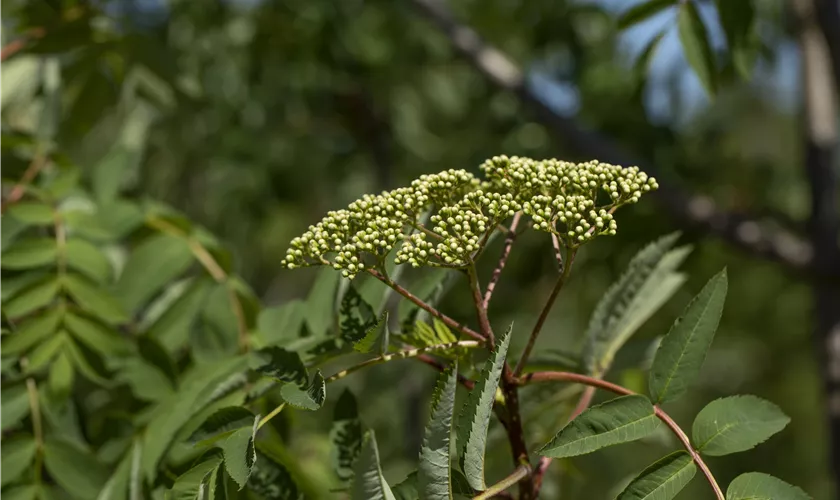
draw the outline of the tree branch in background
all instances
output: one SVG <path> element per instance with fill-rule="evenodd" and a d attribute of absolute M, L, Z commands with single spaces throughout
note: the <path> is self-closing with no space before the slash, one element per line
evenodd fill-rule
<path fill-rule="evenodd" d="M 838 132 L 836 120 L 837 104 L 837 85 L 833 78 L 832 65 L 831 37 L 820 32 L 820 4 L 821 0 L 793 0 L 792 5 L 796 17 L 802 62 L 802 71 L 804 99 L 804 117 L 805 167 L 811 191 L 811 212 L 808 229 L 814 250 L 814 266 L 819 274 L 832 275 L 840 270 L 840 252 L 836 243 L 840 227 L 840 200 L 835 162 L 838 142 Z M 825 401 L 831 439 L 830 452 L 836 482 L 840 478 L 840 285 L 828 280 L 817 280 L 811 284 L 814 301 L 815 327 L 813 338 L 824 384 Z"/>
<path fill-rule="evenodd" d="M 581 153 L 605 162 L 628 166 L 634 165 L 657 177 L 661 188 L 654 193 L 656 201 L 685 226 L 699 228 L 726 240 L 735 246 L 765 259 L 781 263 L 793 270 L 818 276 L 811 245 L 791 231 L 778 227 L 770 228 L 759 218 L 750 215 L 724 211 L 718 208 L 710 197 L 691 193 L 660 175 L 655 166 L 627 152 L 609 138 L 585 128 L 572 118 L 564 116 L 553 110 L 528 88 L 522 70 L 505 54 L 485 41 L 471 28 L 459 23 L 441 0 L 412 0 L 415 6 L 448 37 L 454 48 L 497 87 L 514 93 L 535 110 L 539 119 L 568 141 L 569 145 Z"/>

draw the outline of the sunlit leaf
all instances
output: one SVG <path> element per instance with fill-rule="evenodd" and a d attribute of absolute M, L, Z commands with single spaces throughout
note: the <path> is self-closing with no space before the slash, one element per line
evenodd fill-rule
<path fill-rule="evenodd" d="M 245 485 L 257 459 L 254 442 L 259 421 L 259 417 L 255 415 L 252 419 L 250 427 L 241 428 L 233 432 L 221 445 L 224 456 L 225 468 L 230 475 L 242 489 Z"/>
<path fill-rule="evenodd" d="M 132 252 L 121 273 L 115 287 L 115 293 L 123 307 L 128 311 L 133 311 L 147 301 L 166 284 L 172 281 L 189 268 L 193 261 L 192 252 L 187 241 L 182 238 L 166 234 L 158 234 L 148 238 L 136 248 Z"/>
<path fill-rule="evenodd" d="M 208 481 L 212 472 L 222 461 L 222 457 L 213 457 L 204 461 L 193 467 L 188 471 L 177 478 L 170 492 L 172 500 L 197 500 L 206 498 L 209 488 Z"/>
<path fill-rule="evenodd" d="M 112 267 L 107 257 L 100 251 L 98 247 L 87 241 L 79 238 L 70 238 L 67 242 L 64 250 L 66 262 L 68 266 L 84 274 L 89 278 L 100 284 L 106 283 L 111 279 L 112 271 Z"/>
<path fill-rule="evenodd" d="M 635 5 L 625 11 L 620 17 L 618 21 L 618 29 L 624 29 L 638 23 L 650 18 L 667 8 L 677 4 L 679 0 L 648 0 Z"/>
<path fill-rule="evenodd" d="M 45 306 L 52 302 L 58 292 L 59 286 L 58 280 L 51 279 L 36 284 L 24 290 L 4 304 L 3 310 L 6 315 L 11 318 L 16 318 L 27 314 Z"/>
<path fill-rule="evenodd" d="M 789 484 L 779 479 L 767 474 L 755 472 L 749 472 L 741 475 L 735 478 L 730 484 L 726 492 L 726 500 L 811 500 L 810 496 L 798 487 Z"/>
<path fill-rule="evenodd" d="M 369 430 L 365 435 L 360 453 L 354 467 L 354 481 L 352 486 L 350 498 L 354 500 L 394 500 L 394 496 L 383 476 L 380 464 L 379 453 L 374 432 Z"/>
<path fill-rule="evenodd" d="M 27 224 L 34 225 L 45 225 L 52 226 L 55 222 L 53 209 L 48 205 L 38 202 L 30 202 L 20 202 L 14 205 L 10 206 L 7 212 L 9 216 Z"/>
<path fill-rule="evenodd" d="M 785 427 L 791 420 L 776 405 L 760 398 L 749 395 L 742 395 L 723 398 L 710 402 L 697 416 L 692 427 L 692 435 L 695 447 L 704 455 L 717 456 L 748 450 L 765 441 Z"/>
<path fill-rule="evenodd" d="M 598 405 L 592 406 L 566 425 L 554 438 L 539 451 L 540 455 L 557 458 L 570 457 L 590 453 L 599 449 L 640 439 L 654 432 L 659 424 L 653 406 L 646 397 L 638 395 L 628 395 L 619 397 Z"/>
<path fill-rule="evenodd" d="M 695 474 L 697 468 L 690 454 L 685 451 L 678 451 L 664 457 L 646 468 L 638 475 L 630 483 L 618 496 L 616 500 L 671 500 L 691 481 Z"/>
<path fill-rule="evenodd" d="M 19 270 L 55 264 L 58 251 L 55 238 L 34 238 L 22 240 L 17 242 L 9 249 L 3 253 L 0 259 L 0 264 L 3 269 Z"/>
<path fill-rule="evenodd" d="M 726 269 L 711 278 L 701 291 L 688 305 L 667 334 L 661 341 L 652 364 L 649 379 L 650 392 L 655 402 L 661 403 L 675 399 L 684 394 L 698 375 L 715 334 L 723 311 L 728 285 Z"/>
<path fill-rule="evenodd" d="M 312 378 L 309 384 L 305 387 L 301 387 L 294 383 L 287 383 L 282 386 L 280 394 L 284 401 L 293 407 L 306 410 L 314 411 L 321 408 L 326 398 L 326 385 L 324 379 L 319 369 Z"/>
<path fill-rule="evenodd" d="M 82 308 L 108 324 L 116 324 L 128 321 L 128 316 L 118 301 L 111 295 L 79 275 L 71 274 L 67 274 L 63 279 L 64 286 L 71 296 Z"/>
<path fill-rule="evenodd" d="M 680 6 L 678 16 L 678 26 L 679 36 L 687 62 L 691 66 L 708 95 L 714 95 L 717 90 L 717 67 L 714 53 L 711 47 L 706 27 L 693 1 L 683 1 Z"/>

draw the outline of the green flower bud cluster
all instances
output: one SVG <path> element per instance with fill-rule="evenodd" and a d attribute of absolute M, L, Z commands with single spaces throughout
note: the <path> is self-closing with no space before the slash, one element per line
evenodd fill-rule
<path fill-rule="evenodd" d="M 539 161 L 527 158 L 498 156 L 486 161 L 481 167 L 488 179 L 481 187 L 514 194 L 516 200 L 522 203 L 524 213 L 532 217 L 535 229 L 553 233 L 559 236 L 567 247 L 575 247 L 599 235 L 614 235 L 618 227 L 612 215 L 619 206 L 637 202 L 643 193 L 659 188 L 656 180 L 634 166 L 628 168 L 592 161 L 579 164 L 552 159 Z M 610 201 L 601 205 L 597 205 L 602 191 Z"/>
<path fill-rule="evenodd" d="M 313 265 L 330 265 L 349 278 L 364 270 L 366 265 L 381 266 L 386 256 L 397 247 L 395 262 L 421 266 L 464 267 L 474 259 L 498 224 L 520 211 L 532 218 L 534 228 L 556 234 L 568 248 L 573 248 L 599 235 L 615 234 L 617 227 L 612 213 L 621 205 L 637 202 L 642 194 L 658 187 L 657 182 L 635 167 L 625 168 L 593 161 L 579 164 L 554 160 L 538 161 L 526 158 L 499 156 L 486 161 L 481 167 L 487 177 L 483 183 L 465 170 L 448 170 L 434 175 L 423 175 L 408 186 L 377 195 L 366 195 L 352 203 L 345 209 L 330 212 L 320 222 L 292 241 L 283 263 L 289 268 Z M 430 229 L 420 224 L 420 216 L 432 207 L 439 209 L 430 219 Z"/>

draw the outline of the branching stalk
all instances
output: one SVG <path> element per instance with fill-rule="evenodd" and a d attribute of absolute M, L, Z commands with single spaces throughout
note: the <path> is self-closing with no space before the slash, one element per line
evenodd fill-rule
<path fill-rule="evenodd" d="M 531 469 L 530 465 L 522 465 L 513 470 L 515 471 L 499 482 L 491 486 L 483 492 L 472 499 L 474 500 L 483 500 L 488 499 L 506 490 L 524 478 L 530 473 Z"/>
<path fill-rule="evenodd" d="M 425 302 L 400 285 L 373 269 L 367 269 L 367 272 L 419 307 L 427 312 L 434 317 L 438 318 L 451 328 L 455 329 L 479 341 L 484 341 L 485 339 L 482 335 L 468 327 L 456 321 Z"/>
<path fill-rule="evenodd" d="M 606 390 L 621 395 L 633 395 L 637 393 L 613 383 L 585 375 L 571 372 L 535 372 L 526 375 L 518 380 L 518 384 L 527 384 L 535 382 L 557 381 L 572 382 Z M 714 492 L 718 500 L 725 500 L 725 495 L 708 467 L 700 455 L 694 448 L 686 434 L 668 414 L 658 406 L 654 405 L 655 415 L 675 434 L 692 457 L 696 465 L 703 473 Z"/>
<path fill-rule="evenodd" d="M 481 335 L 488 340 L 488 348 L 492 351 L 495 347 L 495 340 L 491 325 L 490 325 L 486 307 L 484 305 L 477 274 L 476 268 L 473 262 L 467 269 L 469 280 Z"/>
<path fill-rule="evenodd" d="M 513 243 L 518 235 L 516 231 L 522 216 L 522 212 L 517 212 L 513 218 L 505 240 L 503 250 L 497 265 L 487 286 L 483 299 L 483 307 L 487 309 L 498 281 L 508 259 Z"/>
<path fill-rule="evenodd" d="M 531 352 L 558 295 L 567 280 L 572 268 L 573 261 L 576 253 L 576 249 L 570 249 L 568 255 L 563 271 L 556 283 L 532 331 L 527 344 L 518 362 L 513 374 L 517 377 L 521 374 L 526 364 Z"/>

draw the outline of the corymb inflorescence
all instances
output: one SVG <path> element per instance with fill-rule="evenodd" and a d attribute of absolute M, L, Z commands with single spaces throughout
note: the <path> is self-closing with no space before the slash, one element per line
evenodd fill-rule
<path fill-rule="evenodd" d="M 483 182 L 465 170 L 448 170 L 434 175 L 423 175 L 409 186 L 375 195 L 365 195 L 344 209 L 330 212 L 317 224 L 291 242 L 283 263 L 289 268 L 316 265 L 330 265 L 350 279 L 368 266 L 381 269 L 386 257 L 396 248 L 395 263 L 408 263 L 416 267 L 424 265 L 440 267 L 463 268 L 473 261 L 500 224 L 520 211 L 531 218 L 534 229 L 555 234 L 566 248 L 575 248 L 599 235 L 614 235 L 617 228 L 613 215 L 617 207 L 638 201 L 642 194 L 658 187 L 657 181 L 635 167 L 622 167 L 593 161 L 582 163 L 500 156 L 485 161 L 480 168 L 486 176 Z"/>

